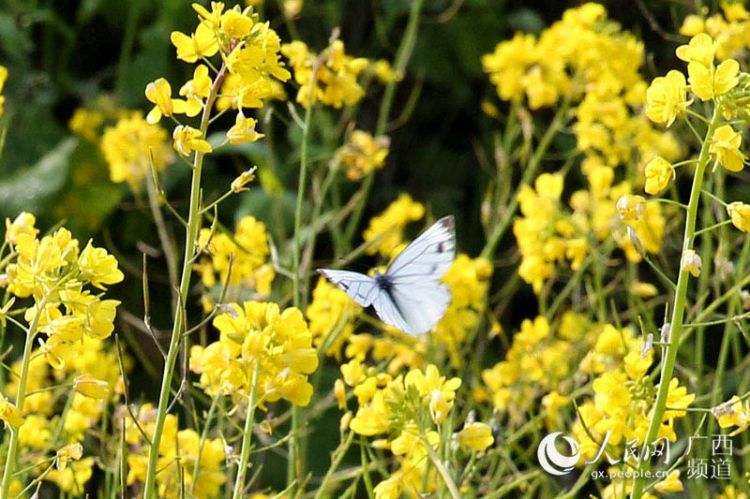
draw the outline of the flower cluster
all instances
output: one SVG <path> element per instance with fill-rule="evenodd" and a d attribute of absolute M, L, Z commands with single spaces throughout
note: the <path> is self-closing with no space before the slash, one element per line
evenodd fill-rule
<path fill-rule="evenodd" d="M 38 342 L 39 347 L 13 362 L 10 368 L 12 374 L 7 380 L 0 395 L 0 419 L 16 431 L 17 443 L 23 453 L 24 475 L 54 482 L 64 492 L 79 495 L 92 475 L 95 462 L 93 457 L 83 458 L 83 443 L 87 441 L 90 429 L 99 422 L 120 385 L 120 366 L 115 352 L 102 341 L 112 333 L 117 301 L 103 298 L 103 293 L 94 292 L 92 288 L 104 291 L 107 286 L 123 281 L 123 276 L 114 257 L 89 243 L 81 250 L 78 241 L 63 227 L 40 239 L 34 215 L 22 212 L 14 221 L 6 220 L 6 230 L 1 252 L 8 249 L 0 268 L 2 286 L 12 295 L 0 311 L 0 327 L 25 330 L 28 347 Z M 14 397 L 24 403 L 16 405 L 9 400 Z M 21 315 L 25 323 L 15 319 L 14 315 Z M 33 302 L 23 308 L 27 298 Z M 126 369 L 130 361 L 123 359 Z"/>
<path fill-rule="evenodd" d="M 564 394 L 573 387 L 565 386 L 565 381 L 576 368 L 575 361 L 580 358 L 596 328 L 588 324 L 585 316 L 568 311 L 563 317 L 560 325 L 555 334 L 549 323 L 543 316 L 523 321 L 519 332 L 514 335 L 512 344 L 504 359 L 482 373 L 483 386 L 474 394 L 481 400 L 489 399 L 497 411 L 508 416 L 510 424 L 514 426 L 524 422 L 526 415 L 544 394 L 543 404 L 546 410 L 548 424 L 559 421 L 559 409 L 569 403 L 569 399 Z"/>
<path fill-rule="evenodd" d="M 349 136 L 346 144 L 339 149 L 336 154 L 335 159 L 345 166 L 347 178 L 354 181 L 359 180 L 375 170 L 383 168 L 388 154 L 389 142 L 388 137 L 374 137 L 365 131 L 359 130 L 354 130 Z"/>
<path fill-rule="evenodd" d="M 359 77 L 372 67 L 372 72 L 383 83 L 397 78 L 385 60 L 372 62 L 365 58 L 353 57 L 346 53 L 344 43 L 340 40 L 334 40 L 319 54 L 313 53 L 303 41 L 296 40 L 290 43 L 283 44 L 281 48 L 283 55 L 287 57 L 294 71 L 294 79 L 300 87 L 297 93 L 296 101 L 306 108 L 316 102 L 336 108 L 353 105 L 360 101 L 365 96 L 365 89 Z"/>
<path fill-rule="evenodd" d="M 451 411 L 461 380 L 457 378 L 447 379 L 441 375 L 437 367 L 431 364 L 424 370 L 412 369 L 405 375 L 391 376 L 366 367 L 357 358 L 341 366 L 343 383 L 339 384 L 338 394 L 341 406 L 346 407 L 344 383 L 350 387 L 357 400 L 358 409 L 349 423 L 351 430 L 360 435 L 383 437 L 372 443 L 377 448 L 389 449 L 397 458 L 400 467 L 375 487 L 376 497 L 383 498 L 399 497 L 401 493 L 415 494 L 426 486 L 428 491 L 434 491 L 439 485 L 434 472 L 428 472 L 428 454 L 438 448 L 441 437 L 438 428 L 446 419 Z M 487 425 L 476 423 L 467 425 L 458 438 L 468 449 L 483 450 L 494 442 Z"/>
<path fill-rule="evenodd" d="M 5 269 L 7 273 L 7 289 L 18 298 L 34 297 L 34 304 L 25 310 L 24 318 L 29 325 L 29 335 L 40 331 L 46 334 L 47 340 L 41 340 L 41 351 L 52 367 L 60 370 L 70 358 L 75 355 L 75 346 L 85 338 L 106 339 L 114 329 L 113 323 L 119 300 L 102 299 L 102 293 L 93 293 L 87 286 L 103 290 L 109 285 L 121 282 L 124 276 L 118 268 L 117 260 L 102 248 L 94 247 L 90 240 L 82 251 L 78 242 L 67 229 L 61 228 L 49 235 L 39 238 L 34 216 L 23 212 L 12 222 L 7 219 L 5 241 L 9 246 L 14 257 Z"/>
<path fill-rule="evenodd" d="M 292 76 L 284 67 L 280 59 L 281 42 L 275 31 L 266 23 L 261 22 L 249 7 L 243 10 L 239 6 L 225 11 L 223 3 L 213 1 L 210 11 L 199 4 L 192 4 L 200 19 L 196 31 L 189 35 L 178 31 L 171 33 L 171 40 L 177 51 L 177 59 L 196 65 L 192 78 L 179 88 L 179 98 L 173 98 L 171 84 L 164 77 L 147 84 L 145 96 L 154 105 L 147 117 L 148 123 L 157 123 L 161 118 L 184 114 L 189 118 L 203 114 L 200 129 L 180 124 L 173 130 L 173 146 L 182 156 L 188 156 L 194 152 L 205 154 L 214 149 L 206 140 L 205 135 L 209 117 L 214 105 L 221 111 L 232 108 L 238 110 L 234 126 L 227 132 L 227 141 L 233 143 L 253 142 L 263 136 L 255 131 L 256 120 L 245 116 L 243 109 L 263 107 L 263 101 L 280 95 L 279 84 Z M 221 57 L 222 67 L 211 76 L 213 66 L 201 63 L 217 56 Z"/>
<path fill-rule="evenodd" d="M 226 478 L 224 466 L 226 458 L 226 447 L 222 439 L 202 438 L 200 434 L 191 429 L 179 430 L 177 416 L 168 415 L 164 427 L 164 436 L 159 447 L 159 471 L 156 477 L 159 491 L 159 497 L 176 498 L 183 497 L 184 491 L 188 491 L 191 497 L 206 499 L 218 497 Z M 155 410 L 151 404 L 145 404 L 139 409 L 135 420 L 125 416 L 125 441 L 130 449 L 127 458 L 128 469 L 127 484 L 134 485 L 144 481 L 150 448 L 144 437 L 153 438 Z"/>
<path fill-rule="evenodd" d="M 140 112 L 135 112 L 118 120 L 114 126 L 106 128 L 101 138 L 100 147 L 109 167 L 111 180 L 116 183 L 127 182 L 134 192 L 140 192 L 145 177 L 151 174 L 151 165 L 158 171 L 163 171 L 173 159 L 173 155 L 168 145 L 166 131 L 159 126 L 150 124 L 145 120 Z"/>
<path fill-rule="evenodd" d="M 705 33 L 699 33 L 690 40 L 689 44 L 678 47 L 676 53 L 679 59 L 687 63 L 688 80 L 679 70 L 670 70 L 666 76 L 655 78 L 647 90 L 646 113 L 651 120 L 669 127 L 679 117 L 684 117 L 695 100 L 688 98 L 688 90 L 700 101 L 716 100 L 722 114 L 727 118 L 737 115 L 743 116 L 747 89 L 747 79 L 745 74 L 740 74 L 739 61 L 732 59 L 726 59 L 717 66 L 714 62 L 720 44 Z M 742 135 L 729 124 L 722 124 L 713 131 L 708 150 L 712 159 L 730 172 L 740 172 L 744 166 L 745 156 L 741 149 Z M 646 193 L 657 194 L 665 189 L 675 177 L 675 167 L 666 159 L 656 156 L 646 167 Z"/>
<path fill-rule="evenodd" d="M 644 116 L 640 109 L 644 102 L 646 85 L 640 73 L 643 56 L 643 45 L 631 34 L 622 30 L 618 24 L 607 19 L 606 9 L 598 4 L 588 3 L 565 12 L 562 19 L 548 28 L 537 38 L 532 35 L 517 34 L 512 40 L 498 44 L 493 53 L 485 55 L 481 61 L 502 100 L 521 102 L 526 98 L 531 109 L 553 106 L 561 101 L 578 105 L 575 112 L 576 122 L 573 127 L 577 140 L 577 148 L 588 156 L 593 156 L 611 166 L 632 161 L 634 150 L 642 156 L 652 155 L 654 150 L 679 157 L 680 149 L 673 136 L 655 130 Z"/>
<path fill-rule="evenodd" d="M 401 194 L 396 200 L 391 203 L 383 213 L 371 219 L 368 227 L 363 234 L 364 241 L 369 244 L 366 252 L 372 255 L 378 253 L 385 258 L 390 258 L 403 249 L 403 232 L 406 225 L 410 222 L 420 220 L 424 215 L 424 206 L 420 203 L 416 202 L 407 194 Z"/>
<path fill-rule="evenodd" d="M 312 301 L 307 308 L 305 313 L 309 323 L 309 328 L 314 340 L 315 345 L 319 347 L 327 342 L 331 344 L 325 353 L 329 355 L 335 355 L 337 359 L 341 357 L 341 350 L 344 343 L 351 337 L 355 327 L 354 322 L 363 309 L 345 293 L 321 276 L 312 294 Z"/>
<path fill-rule="evenodd" d="M 215 294 L 225 291 L 231 299 L 236 299 L 238 294 L 252 290 L 261 296 L 268 296 L 271 291 L 271 285 L 275 275 L 273 266 L 268 260 L 270 249 L 265 225 L 250 215 L 239 219 L 233 234 L 228 234 L 205 228 L 200 231 L 198 245 L 202 250 L 202 259 L 193 267 L 200 273 L 204 287 L 210 292 L 204 298 L 204 307 L 212 308 Z M 227 290 L 217 288 L 225 285 L 229 286 Z"/>
<path fill-rule="evenodd" d="M 307 406 L 314 391 L 307 377 L 318 368 L 318 355 L 312 344 L 312 336 L 301 312 L 296 308 L 289 308 L 281 311 L 277 304 L 250 301 L 243 304 L 229 304 L 222 308 L 226 311 L 213 319 L 213 324 L 220 333 L 220 339 L 206 346 L 193 346 L 190 353 L 190 369 L 200 375 L 200 384 L 210 396 L 229 395 L 239 400 L 250 396 L 253 388 L 254 371 L 258 368 L 257 395 L 261 405 L 283 399 L 299 406 Z"/>
<path fill-rule="evenodd" d="M 491 262 L 484 258 L 480 257 L 473 259 L 464 254 L 459 254 L 441 281 L 448 285 L 451 293 L 451 301 L 443 317 L 434 328 L 434 337 L 439 345 L 443 346 L 449 357 L 451 365 L 456 368 L 461 366 L 468 353 L 463 350 L 467 343 L 469 333 L 479 327 L 486 304 L 489 281 L 492 276 L 493 268 Z"/>
<path fill-rule="evenodd" d="M 653 362 L 653 349 L 648 342 L 634 337 L 629 329 L 619 330 L 610 327 L 603 330 L 597 339 L 594 348 L 581 363 L 581 369 L 585 372 L 596 376 L 592 384 L 593 398 L 579 405 L 579 419 L 573 427 L 573 433 L 581 445 L 582 458 L 590 459 L 595 455 L 608 432 L 609 451 L 620 450 L 613 458 L 623 458 L 625 445 L 643 445 L 650 420 L 649 412 L 657 386 L 648 374 Z M 680 386 L 676 377 L 669 381 L 668 409 L 664 414 L 658 437 L 674 442 L 677 437 L 675 430 L 675 422 L 686 415 L 686 410 L 696 397 L 692 394 L 688 394 L 686 388 Z"/>
<path fill-rule="evenodd" d="M 568 261 L 570 268 L 574 271 L 580 268 L 589 254 L 591 246 L 595 241 L 603 242 L 612 237 L 630 261 L 639 262 L 645 252 L 654 254 L 660 251 L 663 241 L 666 222 L 659 203 L 631 195 L 631 182 L 625 181 L 613 185 L 614 170 L 590 158 L 581 166 L 589 182 L 589 189 L 577 191 L 571 195 L 569 203 L 571 210 L 566 210 L 560 199 L 563 191 L 563 177 L 559 174 L 542 174 L 535 181 L 534 188 L 524 185 L 518 195 L 522 217 L 515 221 L 513 229 L 522 257 L 519 274 L 538 294 L 546 281 L 555 275 L 556 266 Z M 635 205 L 623 215 L 623 204 L 627 206 Z"/>
<path fill-rule="evenodd" d="M 720 1 L 721 11 L 708 16 L 695 14 L 686 16 L 680 28 L 680 34 L 691 37 L 705 32 L 717 41 L 716 55 L 721 60 L 746 56 L 746 52 L 750 45 L 747 34 L 750 29 L 750 15 L 742 2 Z"/>

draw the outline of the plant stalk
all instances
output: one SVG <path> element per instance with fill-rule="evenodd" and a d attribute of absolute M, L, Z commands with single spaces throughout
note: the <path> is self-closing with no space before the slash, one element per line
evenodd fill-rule
<path fill-rule="evenodd" d="M 687 271 L 680 269 L 671 319 L 671 328 L 669 340 L 665 354 L 662 360 L 660 380 L 655 403 L 652 412 L 651 419 L 641 455 L 645 455 L 651 442 L 656 441 L 666 407 L 670 381 L 673 374 L 683 328 L 684 315 L 687 302 L 687 291 L 690 275 Z M 689 250 L 693 249 L 695 237 L 697 215 L 705 171 L 710 159 L 709 154 L 710 141 L 720 121 L 721 115 L 720 106 L 717 105 L 714 109 L 699 155 L 698 163 L 694 175 L 686 217 L 682 251 L 682 256 Z M 643 492 L 644 482 L 643 476 L 650 468 L 650 459 L 642 458 L 639 463 L 631 494 L 631 499 L 640 499 Z"/>
<path fill-rule="evenodd" d="M 169 349 L 165 362 L 160 392 L 157 416 L 149 455 L 149 459 L 143 497 L 149 499 L 156 497 L 156 478 L 160 443 L 169 404 L 169 399 L 176 361 L 179 355 L 182 336 L 182 332 L 185 327 L 186 304 L 189 292 L 192 273 L 192 266 L 196 243 L 201 224 L 201 209 L 200 205 L 201 191 L 201 182 L 204 154 L 196 151 L 193 165 L 188 222 L 179 292 L 179 298 L 174 316 L 174 320 Z M 206 138 L 211 111 L 226 74 L 226 66 L 222 66 L 213 82 L 209 95 L 206 100 L 200 123 L 200 130 Z"/>

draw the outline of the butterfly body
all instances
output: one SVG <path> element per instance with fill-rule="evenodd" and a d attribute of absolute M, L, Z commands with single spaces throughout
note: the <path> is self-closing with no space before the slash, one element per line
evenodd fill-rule
<path fill-rule="evenodd" d="M 452 263 L 455 256 L 455 237 L 454 220 L 451 215 L 439 220 L 402 251 L 393 261 L 384 273 L 377 273 L 372 277 L 355 272 L 329 269 L 318 269 L 321 273 L 363 307 L 372 305 L 382 321 L 410 334 L 422 334 L 432 329 L 442 317 L 450 302 L 451 296 L 447 286 L 440 281 Z"/>

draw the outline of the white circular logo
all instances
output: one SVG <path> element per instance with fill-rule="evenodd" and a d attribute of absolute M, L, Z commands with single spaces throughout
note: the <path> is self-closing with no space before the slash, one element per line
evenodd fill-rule
<path fill-rule="evenodd" d="M 578 442 L 572 438 L 559 432 L 553 432 L 542 439 L 538 447 L 537 454 L 538 459 L 541 466 L 547 473 L 558 476 L 562 476 L 571 472 L 579 459 L 580 455 Z M 564 441 L 570 446 L 571 456 L 562 455 L 557 449 L 555 444 L 557 437 L 561 435 Z"/>

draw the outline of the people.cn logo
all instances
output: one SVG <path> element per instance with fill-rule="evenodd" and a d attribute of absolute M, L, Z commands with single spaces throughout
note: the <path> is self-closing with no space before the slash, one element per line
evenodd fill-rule
<path fill-rule="evenodd" d="M 537 454 L 538 459 L 541 466 L 546 472 L 552 475 L 561 476 L 566 475 L 572 471 L 579 459 L 580 455 L 579 445 L 577 441 L 571 437 L 562 434 L 562 432 L 553 432 L 542 439 L 538 447 Z M 560 435 L 570 448 L 571 455 L 567 456 L 559 452 L 556 446 L 556 440 Z"/>

